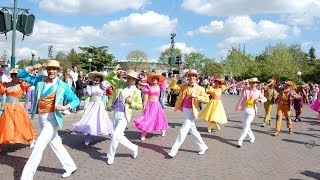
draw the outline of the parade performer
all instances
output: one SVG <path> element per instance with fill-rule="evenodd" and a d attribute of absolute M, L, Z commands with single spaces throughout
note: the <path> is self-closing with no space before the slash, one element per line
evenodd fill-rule
<path fill-rule="evenodd" d="M 103 96 L 106 92 L 106 90 L 110 85 L 104 79 L 104 74 L 96 71 L 88 73 L 88 79 L 93 82 L 93 85 L 88 85 L 86 89 L 87 93 L 90 97 L 89 103 L 84 107 L 85 111 L 80 121 L 72 124 L 74 131 L 78 133 L 83 133 L 85 136 L 85 145 L 89 145 L 90 141 L 90 136 L 108 135 L 113 133 L 113 124 L 109 117 L 105 107 L 105 103 L 103 101 Z"/>
<path fill-rule="evenodd" d="M 313 100 L 311 104 L 310 103 L 310 108 L 318 113 L 318 119 L 320 122 L 320 91 L 318 91 L 317 96 L 317 98 Z"/>
<path fill-rule="evenodd" d="M 284 84 L 279 86 L 280 85 L 275 86 L 275 88 L 279 93 L 276 103 L 278 104 L 277 110 L 276 123 L 276 132 L 272 135 L 276 136 L 279 135 L 281 129 L 282 117 L 284 115 L 286 119 L 287 128 L 289 129 L 289 134 L 291 134 L 293 133 L 292 128 L 292 121 L 290 117 L 290 115 L 291 111 L 290 111 L 294 94 L 293 89 L 292 91 L 293 85 L 294 84 L 290 81 L 286 81 Z"/>
<path fill-rule="evenodd" d="M 44 150 L 49 143 L 66 172 L 62 174 L 63 178 L 69 177 L 76 169 L 76 165 L 65 148 L 62 144 L 62 141 L 57 131 L 58 127 L 62 128 L 63 122 L 61 111 L 72 109 L 79 105 L 79 100 L 69 85 L 58 78 L 57 75 L 60 68 L 60 64 L 59 61 L 53 60 L 48 60 L 44 65 L 48 74 L 47 78 L 41 75 L 37 76 L 33 76 L 29 73 L 42 68 L 42 64 L 37 64 L 29 67 L 23 70 L 19 71 L 18 76 L 20 79 L 32 85 L 35 85 L 35 97 L 31 117 L 34 118 L 36 112 L 39 114 L 39 123 L 42 130 L 36 141 L 35 146 L 23 170 L 21 178 L 23 180 L 28 180 L 32 179 L 42 158 Z M 64 106 L 62 105 L 65 98 L 69 103 Z"/>
<path fill-rule="evenodd" d="M 4 105 L 3 113 L 0 118 L 0 151 L 1 151 L 3 144 L 10 144 L 23 143 L 27 141 L 30 145 L 30 149 L 34 146 L 35 138 L 35 131 L 30 121 L 27 113 L 23 106 L 19 102 L 20 99 L 24 93 L 24 92 L 29 86 L 28 84 L 23 82 L 18 79 L 17 74 L 17 69 L 11 69 L 11 82 L 0 84 L 0 94 L 6 94 L 6 101 Z"/>
<path fill-rule="evenodd" d="M 143 115 L 140 117 L 134 120 L 135 126 L 142 132 L 141 136 L 141 140 L 144 141 L 147 133 L 148 132 L 162 131 L 162 136 L 165 136 L 166 129 L 168 129 L 168 123 L 163 109 L 160 102 L 159 103 L 160 92 L 164 90 L 165 88 L 165 82 L 166 78 L 165 77 L 160 75 L 161 74 L 149 74 L 151 75 L 147 75 L 147 81 L 148 83 L 143 84 L 142 93 L 143 91 L 144 96 L 143 105 L 144 103 L 143 110 Z"/>
<path fill-rule="evenodd" d="M 209 102 L 209 98 L 205 91 L 205 89 L 196 83 L 199 76 L 196 70 L 189 70 L 187 74 L 188 79 L 188 83 L 184 83 L 180 88 L 180 92 L 175 105 L 175 111 L 180 110 L 183 112 L 184 117 L 184 121 L 177 138 L 171 149 L 171 150 L 168 154 L 171 158 L 175 157 L 180 147 L 184 141 L 189 131 L 193 138 L 196 143 L 198 147 L 199 151 L 199 155 L 203 154 L 207 151 L 208 147 L 203 140 L 195 125 L 194 121 L 198 118 L 199 110 L 199 102 L 207 103 Z"/>
<path fill-rule="evenodd" d="M 116 72 L 112 72 L 107 75 L 107 79 L 114 87 L 112 95 L 108 103 L 108 107 L 112 105 L 114 112 L 114 134 L 113 132 L 111 143 L 107 153 L 108 159 L 106 163 L 110 165 L 114 163 L 114 159 L 119 142 L 120 143 L 131 150 L 133 153 L 133 158 L 136 158 L 138 154 L 138 146 L 134 144 L 127 139 L 124 134 L 128 122 L 130 122 L 131 118 L 132 111 L 133 109 L 137 110 L 142 109 L 142 105 L 141 92 L 135 85 L 136 81 L 138 78 L 138 73 L 132 70 L 128 70 L 126 73 L 126 81 L 116 78 Z M 118 65 L 115 69 L 116 70 L 118 69 Z"/>
<path fill-rule="evenodd" d="M 301 85 L 296 88 L 293 98 L 293 104 L 295 111 L 296 116 L 295 117 L 295 122 L 301 122 L 301 116 L 303 109 L 303 105 L 305 101 L 308 105 L 309 104 L 309 100 L 307 96 L 306 92 L 303 85 Z"/>
<path fill-rule="evenodd" d="M 223 124 L 227 123 L 227 119 L 223 104 L 221 100 L 222 92 L 231 87 L 233 86 L 226 87 L 223 83 L 225 82 L 224 81 L 223 79 L 213 79 L 214 85 L 210 86 L 206 89 L 206 93 L 210 95 L 210 100 L 203 112 L 201 113 L 200 118 L 203 120 L 208 122 L 208 132 L 211 132 L 213 125 L 215 125 L 219 131 L 220 129 L 218 123 Z"/>
<path fill-rule="evenodd" d="M 269 79 L 268 81 L 268 85 L 264 86 L 263 89 L 264 95 L 267 99 L 267 100 L 264 104 L 265 113 L 264 122 L 261 126 L 261 127 L 265 127 L 265 126 L 267 122 L 270 126 L 271 124 L 271 115 L 272 107 L 275 102 L 276 97 L 277 99 L 278 93 L 274 87 L 276 83 L 276 80 L 272 79 Z"/>
<path fill-rule="evenodd" d="M 243 128 L 241 132 L 240 138 L 238 140 L 238 147 L 242 147 L 243 140 L 245 139 L 248 134 L 250 138 L 250 143 L 254 143 L 255 139 L 255 137 L 251 129 L 251 124 L 253 120 L 257 113 L 257 107 L 256 105 L 257 101 L 262 103 L 266 101 L 268 101 L 267 100 L 261 92 L 261 91 L 257 89 L 257 86 L 259 82 L 257 78 L 251 78 L 249 81 L 249 88 L 244 88 L 236 105 L 236 110 L 241 110 L 242 112 L 242 120 Z"/>

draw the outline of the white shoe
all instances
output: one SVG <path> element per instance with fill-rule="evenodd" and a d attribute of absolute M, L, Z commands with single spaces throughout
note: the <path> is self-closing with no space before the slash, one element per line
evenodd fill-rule
<path fill-rule="evenodd" d="M 77 169 L 76 168 L 70 171 L 66 171 L 64 174 L 63 173 L 61 177 L 63 178 L 67 178 L 68 177 L 76 171 Z"/>
<path fill-rule="evenodd" d="M 171 152 L 167 154 L 172 158 L 173 158 L 177 155 Z"/>
<path fill-rule="evenodd" d="M 205 154 L 205 153 L 208 149 L 208 147 L 207 147 L 203 149 L 197 154 L 201 155 Z"/>
<path fill-rule="evenodd" d="M 35 145 L 35 140 L 33 140 L 31 144 L 30 143 L 29 148 L 33 148 Z"/>
<path fill-rule="evenodd" d="M 114 162 L 114 157 L 108 157 L 107 163 L 108 165 L 112 165 Z"/>
<path fill-rule="evenodd" d="M 253 143 L 254 143 L 255 139 L 253 139 L 248 142 Z"/>
<path fill-rule="evenodd" d="M 237 145 L 238 148 L 242 147 L 242 142 L 238 142 L 238 147 Z"/>
<path fill-rule="evenodd" d="M 138 154 L 138 147 L 137 145 L 136 150 L 133 151 L 133 159 L 136 159 Z"/>
<path fill-rule="evenodd" d="M 162 132 L 161 136 L 164 137 L 166 135 L 166 131 L 164 130 L 162 130 Z"/>

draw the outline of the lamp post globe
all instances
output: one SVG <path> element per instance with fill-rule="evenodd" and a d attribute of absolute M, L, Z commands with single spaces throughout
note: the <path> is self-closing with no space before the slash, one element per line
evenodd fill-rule
<path fill-rule="evenodd" d="M 91 72 L 91 68 L 92 58 L 90 58 L 88 59 L 89 65 L 89 72 Z"/>
<path fill-rule="evenodd" d="M 300 72 L 299 70 L 297 73 L 298 76 L 301 76 L 302 74 L 301 70 Z"/>
<path fill-rule="evenodd" d="M 32 66 L 35 64 L 34 59 L 36 53 L 35 50 L 33 50 L 31 51 L 32 59 Z"/>

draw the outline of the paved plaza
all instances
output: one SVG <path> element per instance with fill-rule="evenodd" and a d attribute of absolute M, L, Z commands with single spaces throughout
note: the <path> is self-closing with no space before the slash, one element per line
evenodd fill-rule
<path fill-rule="evenodd" d="M 148 134 L 145 141 L 140 141 L 140 133 L 134 126 L 133 122 L 129 123 L 126 135 L 131 141 L 139 146 L 139 156 L 134 160 L 130 151 L 119 144 L 115 161 L 113 165 L 106 165 L 107 157 L 106 152 L 111 140 L 106 137 L 94 137 L 88 147 L 84 145 L 84 139 L 82 135 L 73 134 L 70 130 L 73 122 L 80 120 L 82 114 L 76 113 L 64 116 L 65 126 L 59 133 L 65 146 L 77 165 L 77 170 L 69 179 L 83 180 L 126 179 L 252 179 L 320 179 L 320 123 L 316 119 L 316 113 L 306 107 L 303 113 L 301 123 L 293 123 L 294 134 L 289 134 L 284 121 L 282 125 L 282 131 L 279 136 L 273 137 L 275 126 L 274 120 L 275 116 L 275 106 L 273 110 L 273 126 L 260 127 L 264 111 L 262 105 L 258 105 L 258 114 L 251 126 L 256 139 L 252 145 L 248 140 L 244 141 L 242 148 L 236 148 L 237 142 L 242 127 L 240 113 L 234 111 L 234 106 L 239 96 L 224 95 L 223 100 L 229 122 L 221 127 L 221 131 L 214 130 L 211 134 L 207 132 L 207 124 L 199 120 L 195 123 L 209 148 L 205 155 L 197 155 L 197 149 L 189 134 L 175 158 L 171 159 L 167 155 L 177 136 L 182 123 L 182 112 L 173 112 L 172 106 L 165 109 L 170 126 L 165 137 L 161 137 L 160 133 Z M 5 145 L 0 155 L 0 180 L 19 179 L 23 168 L 32 151 L 26 144 L 17 144 L 15 145 Z M 59 179 L 64 170 L 49 145 L 44 152 L 43 157 L 34 179 L 39 180 L 50 180 Z M 36 118 L 33 123 L 37 133 L 41 132 Z M 141 110 L 133 113 L 133 118 L 141 115 Z M 114 114 L 109 112 L 111 120 Z"/>

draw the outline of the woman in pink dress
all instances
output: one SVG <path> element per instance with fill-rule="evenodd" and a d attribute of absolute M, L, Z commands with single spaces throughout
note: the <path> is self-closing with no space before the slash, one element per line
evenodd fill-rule
<path fill-rule="evenodd" d="M 320 90 L 317 94 L 317 98 L 313 100 L 314 101 L 310 104 L 310 108 L 315 111 L 318 112 L 318 119 L 320 122 Z"/>
<path fill-rule="evenodd" d="M 151 74 L 147 76 L 147 83 L 145 83 L 143 88 L 142 89 L 143 94 L 144 92 L 144 96 L 143 103 L 144 103 L 143 114 L 142 116 L 134 120 L 134 123 L 137 128 L 138 129 L 142 131 L 141 138 L 142 142 L 144 140 L 147 133 L 148 132 L 162 131 L 162 136 L 165 136 L 166 129 L 168 129 L 168 124 L 167 119 L 164 112 L 159 100 L 160 93 L 165 87 L 165 77 L 164 77 L 159 74 Z"/>

